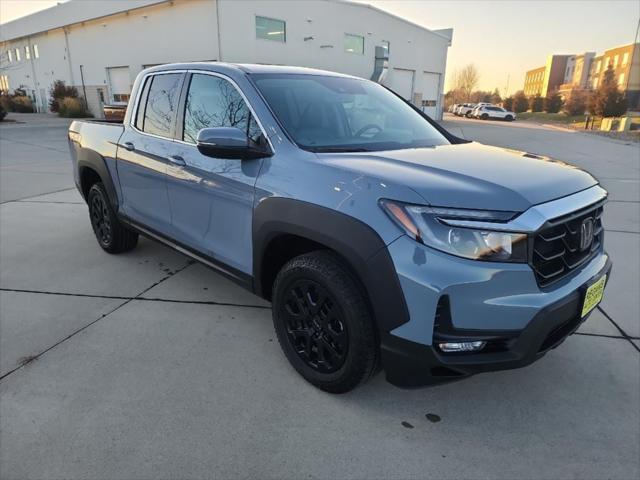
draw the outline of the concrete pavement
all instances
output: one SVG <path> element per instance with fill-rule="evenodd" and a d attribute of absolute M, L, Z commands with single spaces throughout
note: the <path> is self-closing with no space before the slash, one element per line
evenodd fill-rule
<path fill-rule="evenodd" d="M 577 333 L 539 362 L 525 369 L 480 375 L 464 381 L 434 388 L 406 391 L 389 386 L 380 375 L 358 391 L 335 397 L 310 387 L 288 365 L 277 344 L 267 304 L 205 268 L 164 247 L 142 238 L 136 250 L 116 257 L 103 252 L 93 238 L 84 204 L 73 188 L 64 138 L 66 122 L 37 116 L 24 125 L 0 126 L 0 237 L 0 477 L 4 479 L 45 478 L 487 478 L 637 478 L 640 474 L 640 359 L 638 305 L 638 209 L 638 148 L 606 139 L 517 125 L 453 121 L 446 124 L 469 138 L 560 157 L 593 171 L 610 189 L 612 201 L 606 208 L 606 244 L 616 264 L 602 310 L 595 312 Z"/>

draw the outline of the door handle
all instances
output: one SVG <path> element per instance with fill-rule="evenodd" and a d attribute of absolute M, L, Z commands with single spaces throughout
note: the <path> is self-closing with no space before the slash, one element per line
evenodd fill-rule
<path fill-rule="evenodd" d="M 186 164 L 185 160 L 180 156 L 176 155 L 172 155 L 168 157 L 169 162 L 174 165 L 177 166 L 185 166 Z"/>
<path fill-rule="evenodd" d="M 124 148 L 128 151 L 134 151 L 135 149 L 135 147 L 133 143 L 131 142 L 125 142 L 123 145 Z"/>

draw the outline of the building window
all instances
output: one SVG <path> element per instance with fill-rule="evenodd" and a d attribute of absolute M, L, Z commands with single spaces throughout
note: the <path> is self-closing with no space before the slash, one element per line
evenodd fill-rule
<path fill-rule="evenodd" d="M 594 89 L 598 88 L 599 79 L 597 78 L 596 77 L 593 81 L 593 87 Z"/>
<path fill-rule="evenodd" d="M 39 54 L 38 45 L 36 44 L 33 45 L 34 58 L 38 59 L 39 58 Z"/>
<path fill-rule="evenodd" d="M 344 47 L 346 52 L 360 54 L 364 54 L 364 37 L 357 35 L 345 33 L 344 40 Z"/>
<path fill-rule="evenodd" d="M 113 94 L 114 103 L 126 103 L 129 101 L 130 95 L 131 94 Z"/>
<path fill-rule="evenodd" d="M 15 48 L 15 51 L 16 61 L 21 61 L 20 49 L 19 48 Z"/>
<path fill-rule="evenodd" d="M 614 58 L 613 67 L 614 69 L 617 68 L 618 65 L 619 55 L 615 55 Z"/>
<path fill-rule="evenodd" d="M 28 45 L 24 47 L 25 53 L 25 59 L 28 60 L 31 58 L 31 52 L 29 47 Z"/>
<path fill-rule="evenodd" d="M 620 87 L 624 87 L 625 73 L 622 73 L 619 75 L 618 84 Z"/>
<path fill-rule="evenodd" d="M 268 18 L 267 17 L 255 16 L 256 28 L 256 38 L 277 41 L 282 43 L 286 42 L 286 22 L 280 20 Z"/>
<path fill-rule="evenodd" d="M 623 67 L 627 65 L 629 56 L 629 52 L 625 52 L 623 55 L 622 64 Z"/>
<path fill-rule="evenodd" d="M 7 92 L 8 92 L 9 88 L 8 76 L 6 75 L 1 75 L 0 78 L 0 91 Z"/>
<path fill-rule="evenodd" d="M 381 45 L 385 50 L 388 56 L 390 52 L 390 42 L 385 40 L 382 40 L 381 43 Z"/>
<path fill-rule="evenodd" d="M 13 62 L 13 58 L 12 51 L 10 50 L 7 51 L 8 57 L 8 62 L 11 63 Z"/>

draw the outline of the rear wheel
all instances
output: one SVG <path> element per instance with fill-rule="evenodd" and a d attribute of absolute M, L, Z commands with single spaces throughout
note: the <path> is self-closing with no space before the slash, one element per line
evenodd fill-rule
<path fill-rule="evenodd" d="M 484 120 L 487 120 L 489 117 L 490 116 L 486 113 L 483 113 L 480 118 Z"/>
<path fill-rule="evenodd" d="M 465 116 L 467 118 L 471 118 L 471 114 L 472 112 L 470 111 L 466 113 Z"/>
<path fill-rule="evenodd" d="M 339 258 L 329 252 L 317 251 L 294 258 L 281 269 L 274 284 L 273 293 L 273 321 L 280 345 L 289 361 L 302 377 L 315 386 L 330 393 L 343 393 L 351 390 L 371 377 L 376 369 L 378 350 L 373 323 L 366 299 L 361 287 Z"/>
<path fill-rule="evenodd" d="M 91 223 L 94 233 L 99 244 L 103 249 L 109 253 L 119 253 L 128 251 L 134 248 L 137 244 L 138 238 L 138 234 L 128 229 L 119 222 L 112 208 L 102 182 L 96 182 L 90 189 L 87 198 Z"/>

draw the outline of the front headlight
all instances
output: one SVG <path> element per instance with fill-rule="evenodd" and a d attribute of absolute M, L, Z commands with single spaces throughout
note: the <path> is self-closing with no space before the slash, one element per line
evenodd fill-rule
<path fill-rule="evenodd" d="M 410 236 L 417 241 L 433 248 L 450 254 L 469 259 L 502 262 L 527 262 L 527 235 L 524 233 L 500 232 L 500 222 L 508 221 L 515 216 L 516 212 L 468 210 L 432 207 L 406 204 L 384 199 L 379 204 L 393 221 L 397 224 Z M 477 229 L 448 225 L 446 220 L 461 220 L 496 223 L 496 229 Z"/>

